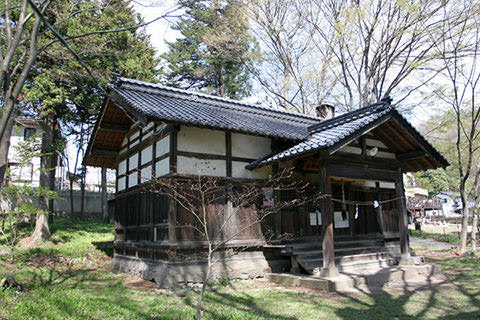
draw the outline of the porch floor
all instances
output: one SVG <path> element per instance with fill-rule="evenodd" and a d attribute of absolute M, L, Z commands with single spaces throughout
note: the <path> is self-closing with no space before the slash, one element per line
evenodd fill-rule
<path fill-rule="evenodd" d="M 281 273 L 271 273 L 266 276 L 270 281 L 285 286 L 302 287 L 310 289 L 332 292 L 349 293 L 378 293 L 383 291 L 388 288 L 397 288 L 405 290 L 413 289 L 438 283 L 443 280 L 437 275 L 437 270 L 434 265 L 424 264 L 425 265 L 403 266 L 375 267 L 345 271 L 341 271 L 338 276 L 332 277 L 323 277 L 312 275 Z"/>

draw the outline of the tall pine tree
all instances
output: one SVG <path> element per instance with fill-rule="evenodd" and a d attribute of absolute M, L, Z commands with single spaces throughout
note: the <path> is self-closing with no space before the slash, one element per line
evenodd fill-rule
<path fill-rule="evenodd" d="M 255 47 L 252 37 L 248 34 L 248 20 L 244 13 L 244 4 L 238 0 L 228 0 L 224 1 L 214 0 L 209 1 L 182 0 L 178 2 L 185 11 L 184 16 L 172 27 L 181 33 L 182 37 L 168 44 L 169 51 L 161 57 L 167 62 L 163 70 L 167 84 L 177 87 L 189 89 L 199 89 L 205 92 L 225 97 L 236 99 L 247 96 L 251 88 L 248 73 L 244 64 L 250 59 Z"/>
<path fill-rule="evenodd" d="M 143 22 L 142 18 L 134 11 L 129 0 L 87 0 L 75 2 L 64 0 L 57 0 L 44 12 L 47 19 L 61 34 L 68 39 L 71 46 L 90 69 L 97 81 L 104 85 L 109 81 L 112 72 L 118 72 L 125 76 L 148 81 L 155 81 L 157 61 L 154 50 L 144 30 L 134 28 Z M 28 82 L 23 91 L 25 102 L 30 102 L 37 116 L 41 118 L 43 127 L 41 167 L 40 186 L 46 188 L 53 188 L 54 172 L 56 161 L 54 155 L 60 152 L 57 148 L 60 144 L 55 140 L 60 140 L 53 130 L 57 123 L 62 124 L 62 136 L 72 136 L 77 143 L 76 147 L 83 151 L 86 146 L 86 140 L 91 130 L 104 98 L 96 83 L 68 50 L 56 38 L 51 32 L 44 32 L 39 39 L 40 45 L 51 44 L 36 57 L 35 68 L 30 73 Z M 33 243 L 49 238 L 48 222 L 44 213 L 37 215 L 35 231 L 27 242 Z M 39 202 L 40 209 L 47 211 L 52 208 L 44 196 Z M 112 30 L 131 27 L 132 29 L 120 32 L 94 33 L 99 30 Z M 90 36 L 78 36 L 90 33 Z"/>

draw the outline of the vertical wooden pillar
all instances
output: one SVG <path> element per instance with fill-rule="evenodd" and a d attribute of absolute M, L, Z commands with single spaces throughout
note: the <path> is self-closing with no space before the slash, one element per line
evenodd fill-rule
<path fill-rule="evenodd" d="M 321 276 L 333 276 L 338 275 L 338 271 L 335 265 L 334 246 L 334 226 L 333 211 L 331 199 L 331 183 L 329 165 L 325 160 L 320 160 L 320 172 L 319 183 L 321 192 L 323 197 L 321 201 L 322 205 L 322 228 L 323 226 L 322 240 L 323 267 L 321 271 Z"/>
<path fill-rule="evenodd" d="M 402 171 L 400 167 L 398 170 L 396 186 L 396 195 L 398 199 L 398 219 L 400 238 L 401 259 L 400 264 L 410 264 L 409 260 L 410 256 L 409 246 L 408 225 L 408 218 L 406 206 L 406 202 L 404 189 Z"/>
<path fill-rule="evenodd" d="M 282 234 L 282 221 L 281 217 L 282 217 L 282 211 L 278 211 L 274 213 L 274 218 L 275 234 L 277 238 L 280 238 Z M 276 161 L 272 166 L 272 172 L 275 177 L 279 174 L 279 165 Z M 275 192 L 274 190 L 274 201 L 281 201 L 281 191 L 280 191 Z"/>
<path fill-rule="evenodd" d="M 382 207 L 380 203 L 381 201 L 380 187 L 380 183 L 378 182 L 376 182 L 376 199 L 379 203 L 377 208 L 375 208 L 376 215 L 377 219 L 377 227 L 378 231 L 382 236 L 384 233 L 383 214 Z"/>
<path fill-rule="evenodd" d="M 170 136 L 170 152 L 169 157 L 170 173 L 172 174 L 177 173 L 177 136 L 178 128 L 175 127 L 171 129 Z"/>
<path fill-rule="evenodd" d="M 169 201 L 168 222 L 168 240 L 170 244 L 176 244 L 177 240 L 176 232 L 177 210 L 177 204 L 176 200 L 171 197 L 169 197 Z M 175 185 L 177 181 L 173 180 L 172 180 L 171 184 Z"/>
<path fill-rule="evenodd" d="M 232 177 L 232 142 L 231 133 L 232 132 L 228 131 L 225 133 L 226 145 L 226 173 L 227 177 Z"/>

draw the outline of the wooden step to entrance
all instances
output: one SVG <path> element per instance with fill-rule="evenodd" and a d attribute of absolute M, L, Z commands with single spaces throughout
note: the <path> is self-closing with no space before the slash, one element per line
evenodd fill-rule
<path fill-rule="evenodd" d="M 383 238 L 368 236 L 363 237 L 347 237 L 335 238 L 334 245 L 335 264 L 339 270 L 348 270 L 360 267 L 378 267 L 395 265 L 398 262 L 387 252 Z M 323 260 L 322 245 L 319 239 L 298 239 L 284 244 L 281 250 L 281 254 L 287 255 L 292 257 L 292 266 L 295 269 L 296 264 L 308 274 L 316 274 L 323 266 Z"/>

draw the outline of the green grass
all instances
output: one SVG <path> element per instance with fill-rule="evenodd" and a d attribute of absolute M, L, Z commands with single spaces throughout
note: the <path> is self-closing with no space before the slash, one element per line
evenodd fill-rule
<path fill-rule="evenodd" d="M 422 232 L 417 231 L 409 229 L 409 235 L 415 237 L 426 239 L 432 239 L 437 241 L 450 243 L 453 244 L 458 244 L 460 240 L 458 236 L 457 235 L 449 234 L 444 234 L 446 235 L 441 234 L 431 233 L 422 231 Z"/>
<path fill-rule="evenodd" d="M 68 220 L 57 220 L 51 228 L 53 235 L 52 240 L 33 250 L 19 250 L 17 263 L 10 265 L 6 259 L 0 260 L 0 279 L 9 273 L 19 282 L 28 284 L 29 290 L 22 294 L 10 289 L 0 292 L 0 319 L 191 319 L 195 316 L 196 291 L 188 291 L 180 297 L 165 294 L 156 290 L 137 289 L 124 285 L 124 275 L 112 273 L 109 266 L 111 252 L 106 244 L 112 240 L 112 225 L 94 222 L 83 222 Z M 478 267 L 479 259 L 463 257 L 452 259 L 444 259 L 441 263 L 449 282 L 448 286 L 427 288 L 411 293 L 385 293 L 373 296 L 346 297 L 331 294 L 300 292 L 262 285 L 257 282 L 245 282 L 221 280 L 214 284 L 215 291 L 207 294 L 204 307 L 204 319 L 211 319 L 372 319 L 478 319 L 480 315 L 480 271 Z"/>

